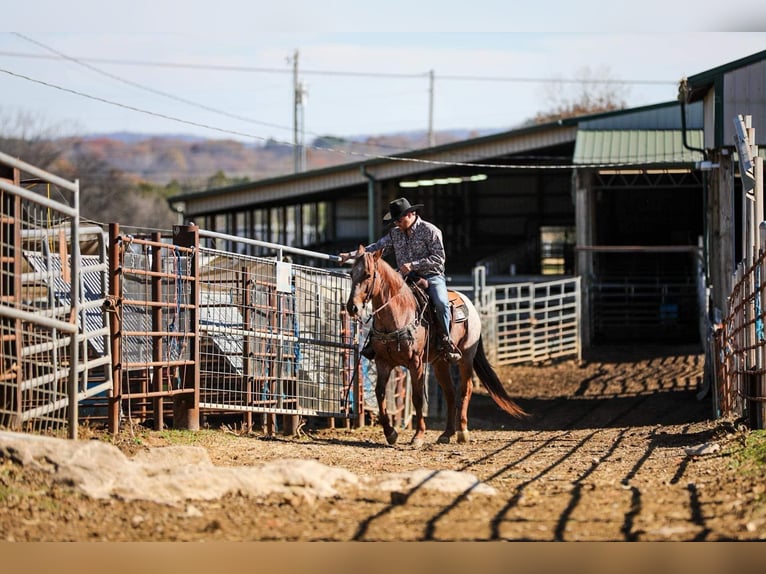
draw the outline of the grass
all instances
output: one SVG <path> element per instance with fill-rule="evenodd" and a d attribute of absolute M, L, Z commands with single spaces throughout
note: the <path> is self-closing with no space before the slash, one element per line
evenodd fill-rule
<path fill-rule="evenodd" d="M 751 474 L 762 474 L 766 473 L 766 430 L 754 430 L 745 436 L 741 448 L 732 451 L 732 467 L 739 472 Z"/>

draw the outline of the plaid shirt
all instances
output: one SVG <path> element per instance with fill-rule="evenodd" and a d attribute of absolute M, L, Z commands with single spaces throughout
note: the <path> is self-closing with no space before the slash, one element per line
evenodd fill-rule
<path fill-rule="evenodd" d="M 390 232 L 365 248 L 368 252 L 382 250 L 384 255 L 393 250 L 398 266 L 411 262 L 414 271 L 424 277 L 428 277 L 445 274 L 445 253 L 441 230 L 433 224 L 422 219 L 418 216 L 416 220 L 407 232 L 403 231 L 397 227 L 393 227 Z"/>

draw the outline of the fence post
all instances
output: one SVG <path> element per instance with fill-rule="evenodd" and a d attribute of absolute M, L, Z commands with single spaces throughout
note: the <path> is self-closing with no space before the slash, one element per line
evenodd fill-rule
<path fill-rule="evenodd" d="M 192 248 L 190 272 L 191 294 L 190 292 L 189 321 L 192 334 L 190 340 L 189 355 L 194 365 L 184 369 L 183 389 L 193 388 L 193 393 L 173 396 L 173 428 L 192 430 L 199 430 L 200 406 L 200 378 L 199 361 L 200 357 L 199 320 L 199 227 L 192 225 L 174 226 L 174 244 L 183 247 Z"/>
<path fill-rule="evenodd" d="M 243 366 L 242 379 L 244 383 L 245 391 L 245 405 L 250 408 L 253 403 L 254 399 L 254 391 L 253 386 L 255 369 L 254 368 L 254 348 L 252 335 L 246 334 L 243 340 Z M 241 276 L 242 306 L 242 322 L 247 331 L 252 323 L 253 308 L 253 304 L 250 287 L 252 283 L 249 270 L 246 266 L 242 266 L 240 270 Z M 253 428 L 253 412 L 248 408 L 243 417 L 243 423 L 248 432 L 251 432 Z"/>
<path fill-rule="evenodd" d="M 78 433 L 79 411 L 79 378 L 80 368 L 79 345 L 84 339 L 86 327 L 84 322 L 81 326 L 83 334 L 81 337 L 79 327 L 72 334 L 70 346 L 70 368 L 68 385 L 69 389 L 69 400 L 68 419 L 69 429 L 68 435 L 70 439 L 77 439 Z M 80 283 L 82 279 L 81 275 L 79 217 L 73 217 L 71 223 L 70 272 L 70 286 L 71 298 L 70 321 L 77 327 L 81 320 L 80 312 L 82 307 Z M 72 195 L 75 212 L 79 214 L 79 181 L 75 181 L 75 190 Z M 66 265 L 66 261 L 61 261 L 62 271 Z M 84 356 L 87 357 L 87 349 L 84 349 Z"/>
<path fill-rule="evenodd" d="M 152 370 L 152 378 L 150 390 L 157 395 L 152 398 L 152 406 L 154 417 L 154 430 L 162 430 L 164 422 L 164 401 L 161 395 L 163 378 L 167 368 L 161 365 L 164 356 L 163 337 L 157 334 L 163 331 L 163 308 L 158 305 L 151 308 L 152 323 L 152 360 L 154 364 Z M 156 232 L 151 236 L 154 243 L 151 248 L 152 261 L 151 265 L 153 274 L 151 278 L 151 293 L 153 303 L 162 301 L 163 293 L 163 249 L 158 245 L 162 240 L 160 232 Z"/>
<path fill-rule="evenodd" d="M 109 275 L 109 305 L 108 309 L 111 352 L 112 358 L 112 391 L 108 399 L 108 429 L 111 434 L 117 434 L 119 430 L 121 399 L 122 377 L 121 332 L 122 305 L 120 295 L 122 291 L 121 255 L 121 247 L 118 243 L 120 228 L 118 223 L 110 223 L 109 228 L 109 245 L 108 249 Z"/>

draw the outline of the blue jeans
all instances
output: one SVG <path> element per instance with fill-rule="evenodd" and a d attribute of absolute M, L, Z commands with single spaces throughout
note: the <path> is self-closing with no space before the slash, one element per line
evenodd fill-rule
<path fill-rule="evenodd" d="M 434 275 L 425 278 L 429 281 L 428 294 L 434 304 L 436 317 L 442 328 L 442 334 L 449 336 L 450 331 L 449 327 L 451 318 L 450 313 L 449 303 L 445 277 L 442 275 Z"/>

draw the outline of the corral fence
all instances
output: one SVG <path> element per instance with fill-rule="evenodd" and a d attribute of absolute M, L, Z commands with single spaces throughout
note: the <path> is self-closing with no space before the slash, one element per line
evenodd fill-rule
<path fill-rule="evenodd" d="M 496 365 L 507 365 L 539 362 L 554 359 L 571 358 L 580 359 L 582 354 L 581 343 L 581 279 L 577 277 L 539 281 L 524 281 L 493 285 L 487 283 L 486 269 L 481 266 L 474 269 L 473 278 L 473 301 L 482 318 L 482 335 L 486 352 L 491 362 Z"/>
<path fill-rule="evenodd" d="M 0 426 L 32 432 L 69 430 L 69 437 L 76 436 L 79 404 L 112 387 L 108 335 L 100 308 L 105 297 L 101 286 L 106 285 L 106 253 L 101 228 L 81 228 L 79 221 L 79 183 L 66 180 L 0 152 L 0 303 Z M 93 255 L 80 255 L 81 244 L 92 245 Z"/>
<path fill-rule="evenodd" d="M 766 297 L 763 283 L 766 279 L 766 223 L 763 219 L 764 209 L 764 189 L 763 158 L 759 157 L 749 117 L 737 116 L 734 120 L 737 134 L 736 139 L 742 185 L 742 252 L 744 256 L 734 274 L 732 290 L 728 297 L 725 316 L 711 327 L 707 346 L 713 350 L 714 406 L 716 416 L 738 416 L 743 418 L 751 428 L 766 429 L 766 335 L 764 328 Z"/>
<path fill-rule="evenodd" d="M 742 416 L 751 428 L 763 428 L 766 424 L 766 336 L 764 332 L 764 307 L 766 300 L 763 282 L 766 278 L 766 253 L 761 249 L 751 266 L 740 265 L 736 273 L 734 286 L 728 300 L 728 311 L 726 317 L 712 329 L 708 343 L 713 349 L 715 385 L 714 408 L 717 416 Z M 761 224 L 761 241 L 766 243 L 766 228 Z"/>
<path fill-rule="evenodd" d="M 126 423 L 194 429 L 207 419 L 225 414 L 241 416 L 242 424 L 273 432 L 281 414 L 285 432 L 294 431 L 300 416 L 326 417 L 333 426 L 336 418 L 362 425 L 365 412 L 378 410 L 371 397 L 375 367 L 360 357 L 364 326 L 349 319 L 343 307 L 351 285 L 347 271 L 319 267 L 318 261 L 339 261 L 339 257 L 200 229 L 193 225 L 177 226 L 171 231 L 143 234 L 127 233 L 116 223 L 107 230 L 79 225 L 79 186 L 0 152 L 0 427 L 29 432 L 67 431 L 74 438 L 82 420 L 106 420 L 112 433 Z M 579 355 L 579 279 L 488 286 L 485 268 L 476 268 L 473 285 L 455 288 L 470 295 L 482 315 L 485 349 L 497 365 Z M 389 386 L 389 411 L 397 424 L 406 425 L 411 416 L 411 387 L 406 372 L 397 372 Z"/>
<path fill-rule="evenodd" d="M 351 284 L 347 273 L 297 264 L 288 258 L 334 259 L 338 257 L 202 230 L 194 226 L 177 226 L 172 237 L 136 237 L 121 233 L 118 224 L 110 226 L 111 306 L 115 386 L 110 402 L 109 426 L 115 432 L 121 420 L 131 417 L 161 428 L 169 417 L 177 428 L 198 428 L 200 418 L 223 413 L 242 413 L 243 425 L 255 426 L 254 415 L 260 415 L 260 424 L 273 433 L 277 415 L 282 415 L 286 432 L 294 432 L 300 415 L 352 419 L 362 424 L 356 327 L 342 307 Z M 248 255 L 257 248 L 274 250 L 274 257 Z"/>

